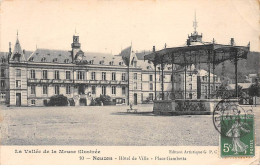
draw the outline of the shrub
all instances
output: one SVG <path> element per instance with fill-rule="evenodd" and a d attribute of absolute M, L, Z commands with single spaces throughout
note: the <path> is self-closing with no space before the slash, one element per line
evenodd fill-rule
<path fill-rule="evenodd" d="M 67 106 L 68 104 L 68 100 L 66 96 L 62 95 L 56 95 L 51 97 L 49 103 L 48 101 L 48 106 Z"/>

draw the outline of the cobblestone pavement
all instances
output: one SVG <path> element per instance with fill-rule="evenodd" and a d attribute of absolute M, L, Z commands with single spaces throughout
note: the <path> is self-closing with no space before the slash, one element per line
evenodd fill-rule
<path fill-rule="evenodd" d="M 112 145 L 129 146 L 127 145 L 158 146 L 162 145 L 167 146 L 177 145 L 190 146 L 203 146 L 212 145 L 217 146 L 219 143 L 219 135 L 213 126 L 212 115 L 195 115 L 173 116 L 155 116 L 151 113 L 152 109 L 152 105 L 133 106 L 138 109 L 138 113 L 126 113 L 128 106 L 98 107 L 93 107 L 89 106 L 83 107 L 23 107 L 19 108 L 15 107 L 1 107 L 0 113 L 1 139 L 1 145 L 104 145 L 108 146 Z M 254 111 L 256 114 L 256 134 L 260 135 L 259 123 L 260 119 L 260 107 L 256 107 Z M 260 139 L 258 135 L 256 141 L 259 146 Z"/>

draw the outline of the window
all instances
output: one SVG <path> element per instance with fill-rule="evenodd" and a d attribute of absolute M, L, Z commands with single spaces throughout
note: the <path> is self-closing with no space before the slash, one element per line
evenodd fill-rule
<path fill-rule="evenodd" d="M 16 77 L 21 77 L 21 69 L 16 69 Z"/>
<path fill-rule="evenodd" d="M 71 72 L 70 71 L 66 71 L 66 79 L 69 80 L 71 79 Z"/>
<path fill-rule="evenodd" d="M 102 86 L 102 95 L 106 95 L 106 86 Z"/>
<path fill-rule="evenodd" d="M 34 95 L 36 93 L 35 88 L 35 86 L 31 86 L 31 94 Z"/>
<path fill-rule="evenodd" d="M 48 86 L 47 85 L 43 85 L 43 94 L 48 94 Z"/>
<path fill-rule="evenodd" d="M 112 86 L 112 94 L 114 94 L 115 96 L 116 92 L 116 86 Z"/>
<path fill-rule="evenodd" d="M 31 105 L 35 105 L 35 100 L 31 100 Z"/>
<path fill-rule="evenodd" d="M 1 69 L 1 77 L 5 77 L 5 70 L 3 69 Z"/>
<path fill-rule="evenodd" d="M 83 71 L 78 71 L 77 76 L 78 80 L 84 80 L 85 78 L 85 72 Z"/>
<path fill-rule="evenodd" d="M 205 79 L 205 77 L 203 75 L 202 78 L 203 82 Z"/>
<path fill-rule="evenodd" d="M 126 81 L 126 73 L 122 73 L 122 81 Z"/>
<path fill-rule="evenodd" d="M 69 59 L 65 59 L 64 62 L 65 63 L 69 63 Z"/>
<path fill-rule="evenodd" d="M 134 90 L 138 89 L 137 88 L 137 82 L 134 82 Z"/>
<path fill-rule="evenodd" d="M 91 88 L 92 92 L 92 94 L 96 94 L 96 86 L 92 86 Z"/>
<path fill-rule="evenodd" d="M 31 70 L 30 73 L 30 77 L 31 79 L 35 79 L 35 70 Z"/>
<path fill-rule="evenodd" d="M 57 85 L 55 85 L 55 94 L 58 95 L 59 95 L 59 86 Z"/>
<path fill-rule="evenodd" d="M 189 93 L 189 99 L 192 99 L 192 93 Z"/>
<path fill-rule="evenodd" d="M 122 104 L 125 104 L 125 99 L 122 99 Z"/>
<path fill-rule="evenodd" d="M 21 88 L 21 80 L 16 80 L 16 88 Z"/>
<path fill-rule="evenodd" d="M 1 86 L 2 88 L 5 87 L 5 81 L 3 80 L 1 80 Z"/>
<path fill-rule="evenodd" d="M 48 79 L 48 75 L 47 70 L 43 70 L 42 73 L 42 79 Z"/>
<path fill-rule="evenodd" d="M 71 88 L 68 84 L 66 87 L 66 94 L 71 94 Z"/>
<path fill-rule="evenodd" d="M 137 73 L 134 73 L 134 80 L 137 80 Z"/>
<path fill-rule="evenodd" d="M 216 90 L 218 90 L 218 86 L 216 86 Z"/>
<path fill-rule="evenodd" d="M 116 73 L 114 72 L 112 72 L 112 80 L 115 81 L 116 79 Z"/>
<path fill-rule="evenodd" d="M 153 75 L 148 76 L 150 77 L 150 81 L 153 81 Z"/>
<path fill-rule="evenodd" d="M 150 83 L 150 89 L 152 92 L 153 88 L 153 83 Z"/>
<path fill-rule="evenodd" d="M 1 93 L 1 99 L 5 99 L 6 95 L 5 93 Z"/>
<path fill-rule="evenodd" d="M 133 64 L 134 67 L 138 66 L 137 65 L 137 61 L 134 61 Z"/>
<path fill-rule="evenodd" d="M 54 79 L 59 79 L 59 71 L 55 70 L 55 74 Z"/>
<path fill-rule="evenodd" d="M 57 62 L 57 58 L 55 58 L 54 57 L 53 62 Z"/>
<path fill-rule="evenodd" d="M 46 58 L 44 56 L 41 60 L 41 62 L 46 62 Z"/>
<path fill-rule="evenodd" d="M 153 100 L 153 93 L 149 93 L 149 100 Z"/>
<path fill-rule="evenodd" d="M 106 80 L 106 72 L 102 72 L 102 80 Z"/>
<path fill-rule="evenodd" d="M 95 72 L 91 72 L 91 80 L 96 80 L 96 76 Z"/>
<path fill-rule="evenodd" d="M 192 84 L 189 84 L 189 89 L 192 90 Z"/>
<path fill-rule="evenodd" d="M 125 95 L 126 93 L 126 87 L 124 85 L 122 88 L 122 95 Z"/>

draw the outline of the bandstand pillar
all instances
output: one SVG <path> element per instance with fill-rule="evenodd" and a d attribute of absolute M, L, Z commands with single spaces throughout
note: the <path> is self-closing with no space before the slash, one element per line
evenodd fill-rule
<path fill-rule="evenodd" d="M 174 58 L 174 54 L 172 54 L 172 82 L 171 80 L 172 84 L 172 94 L 171 98 L 174 99 L 173 97 L 175 97 L 174 92 L 174 75 L 173 77 L 174 72 L 173 68 Z"/>
<path fill-rule="evenodd" d="M 184 52 L 184 99 L 186 99 L 186 76 L 187 72 L 186 65 L 186 56 Z"/>
<path fill-rule="evenodd" d="M 238 78 L 237 65 L 238 60 L 237 57 L 237 51 L 235 54 L 235 62 L 234 60 L 235 68 L 235 92 L 237 99 L 239 97 L 238 88 Z"/>
<path fill-rule="evenodd" d="M 208 51 L 208 99 L 210 99 L 210 80 L 211 82 L 210 77 L 210 67 L 211 69 L 210 64 L 210 51 Z"/>
<path fill-rule="evenodd" d="M 162 59 L 161 64 L 161 73 L 162 71 L 161 76 L 161 84 L 162 96 L 162 100 L 164 100 L 164 66 L 162 58 L 163 59 L 162 57 L 161 61 Z"/>
<path fill-rule="evenodd" d="M 156 74 L 157 76 L 156 68 L 156 66 L 157 68 L 156 63 L 154 63 L 154 67 L 155 71 L 154 69 L 155 81 L 154 80 L 155 88 L 154 92 L 155 96 L 155 100 L 157 100 L 157 94 L 156 91 L 157 93 L 156 85 L 157 79 Z"/>

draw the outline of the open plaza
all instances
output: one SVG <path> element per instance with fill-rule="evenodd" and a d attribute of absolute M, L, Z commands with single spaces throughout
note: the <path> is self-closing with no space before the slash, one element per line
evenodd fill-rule
<path fill-rule="evenodd" d="M 191 146 L 215 146 L 219 145 L 219 134 L 215 129 L 213 124 L 212 115 L 191 115 L 169 116 L 155 115 L 152 113 L 153 105 L 139 105 L 132 107 L 138 110 L 137 113 L 127 113 L 128 106 L 85 106 L 73 107 L 69 106 L 65 107 L 8 107 L 2 106 L 0 112 L 1 145 L 75 145 L 94 146 L 92 145 L 103 146 Z M 260 106 L 254 107 L 246 106 L 242 108 L 253 108 L 255 119 L 256 145 L 260 145 L 260 130 L 258 124 L 260 120 Z"/>

